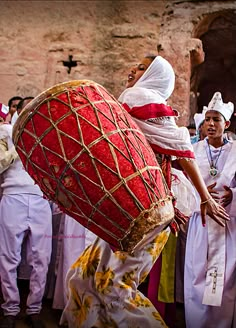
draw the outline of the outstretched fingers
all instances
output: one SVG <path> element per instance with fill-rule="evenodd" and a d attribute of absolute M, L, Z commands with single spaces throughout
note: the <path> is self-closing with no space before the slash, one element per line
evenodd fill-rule
<path fill-rule="evenodd" d="M 201 209 L 202 223 L 204 227 L 206 223 L 206 214 L 211 217 L 211 218 L 221 226 L 225 227 L 225 221 L 229 221 L 230 219 L 229 215 L 227 213 L 223 207 L 219 204 L 215 202 L 215 200 L 211 198 L 206 202 L 201 203 Z"/>

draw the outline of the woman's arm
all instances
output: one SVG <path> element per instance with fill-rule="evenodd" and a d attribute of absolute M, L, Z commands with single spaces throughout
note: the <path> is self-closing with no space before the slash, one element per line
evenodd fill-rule
<path fill-rule="evenodd" d="M 205 227 L 206 218 L 206 214 L 208 215 L 219 224 L 222 226 L 225 226 L 225 220 L 229 220 L 229 216 L 221 205 L 217 204 L 216 202 L 209 193 L 201 174 L 198 166 L 195 160 L 177 159 L 178 162 L 182 168 L 187 174 L 191 180 L 194 186 L 198 192 L 201 199 L 201 211 L 202 223 Z"/>

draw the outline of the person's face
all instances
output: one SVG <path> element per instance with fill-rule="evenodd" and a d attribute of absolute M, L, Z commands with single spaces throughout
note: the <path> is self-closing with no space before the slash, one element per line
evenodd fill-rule
<path fill-rule="evenodd" d="M 188 129 L 190 136 L 191 137 L 195 135 L 196 131 L 196 129 L 194 128 L 188 128 Z"/>
<path fill-rule="evenodd" d="M 17 106 L 20 101 L 21 100 L 13 100 L 9 109 L 9 114 L 10 112 L 11 116 L 16 112 Z"/>
<path fill-rule="evenodd" d="M 144 73 L 148 67 L 149 67 L 153 60 L 150 58 L 143 58 L 139 64 L 137 65 L 136 65 L 130 69 L 130 74 L 129 72 L 127 81 L 126 85 L 126 88 L 132 87 L 140 78 Z"/>
<path fill-rule="evenodd" d="M 204 127 L 206 134 L 207 135 L 209 139 L 216 139 L 223 138 L 223 134 L 225 129 L 229 127 L 230 123 L 229 121 L 225 121 L 224 117 L 218 112 L 216 111 L 207 111 L 205 115 Z"/>
<path fill-rule="evenodd" d="M 19 116 L 21 112 L 24 108 L 32 99 L 25 99 L 23 103 L 21 108 L 17 110 L 19 111 L 17 112 Z"/>

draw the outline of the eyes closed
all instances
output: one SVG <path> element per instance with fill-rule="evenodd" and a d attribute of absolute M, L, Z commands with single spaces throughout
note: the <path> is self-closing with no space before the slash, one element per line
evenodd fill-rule
<path fill-rule="evenodd" d="M 139 64 L 138 66 L 137 64 L 137 70 L 139 70 L 143 71 L 147 69 L 147 66 L 143 64 Z"/>

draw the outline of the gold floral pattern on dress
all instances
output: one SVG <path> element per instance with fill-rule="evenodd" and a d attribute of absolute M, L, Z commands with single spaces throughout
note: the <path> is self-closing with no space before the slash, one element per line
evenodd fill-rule
<path fill-rule="evenodd" d="M 103 265 L 102 272 L 96 272 L 95 277 L 95 282 L 97 291 L 102 293 L 104 294 L 110 292 L 110 287 L 114 285 L 113 284 L 114 272 L 109 268 L 107 268 L 104 266 Z"/>
<path fill-rule="evenodd" d="M 138 307 L 151 307 L 152 305 L 152 304 L 149 299 L 145 298 L 147 297 L 142 297 L 142 294 L 138 293 L 135 296 L 135 298 L 130 300 L 130 302 L 137 306 Z"/>
<path fill-rule="evenodd" d="M 80 268 L 81 268 L 82 272 L 83 278 L 92 276 L 95 274 L 98 264 L 100 260 L 100 247 L 99 247 L 94 244 L 86 249 L 73 265 L 72 265 L 71 269 Z"/>
<path fill-rule="evenodd" d="M 169 236 L 169 229 L 163 233 L 161 231 L 156 238 L 146 244 L 145 247 L 138 250 L 133 255 L 120 251 L 114 252 L 106 242 L 99 238 L 97 238 L 94 244 L 85 250 L 81 256 L 74 264 L 67 275 L 69 277 L 68 286 L 70 288 L 69 297 L 66 307 L 63 313 L 62 321 L 68 322 L 70 327 L 81 328 L 95 327 L 100 328 L 117 328 L 121 327 L 134 328 L 161 328 L 166 327 L 163 321 L 153 305 L 137 288 L 137 285 L 144 280 L 152 268 L 153 262 L 158 256 L 163 248 Z"/>
<path fill-rule="evenodd" d="M 162 326 L 166 328 L 168 328 L 168 326 L 167 326 L 162 318 L 158 312 L 152 312 L 153 317 L 158 321 L 159 321 Z"/>
<path fill-rule="evenodd" d="M 73 301 L 72 309 L 71 309 L 76 320 L 76 324 L 78 324 L 78 327 L 86 320 L 92 303 L 92 297 L 89 296 L 85 297 L 84 294 L 80 297 L 76 290 L 73 288 L 71 288 L 71 297 Z"/>
<path fill-rule="evenodd" d="M 128 272 L 124 272 L 126 273 L 122 276 L 122 285 L 121 283 L 120 288 L 128 288 L 132 287 L 135 276 L 135 272 L 138 270 L 136 269 L 133 270 Z"/>
<path fill-rule="evenodd" d="M 169 233 L 165 231 L 162 231 L 153 241 L 150 246 L 150 247 L 147 248 L 147 251 L 152 257 L 153 262 L 158 258 L 166 243 L 168 239 L 169 235 Z"/>
<path fill-rule="evenodd" d="M 124 264 L 127 258 L 127 253 L 121 251 L 117 251 L 113 254 L 123 263 L 121 264 Z"/>

